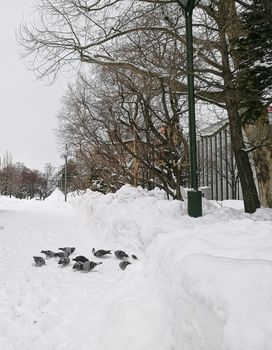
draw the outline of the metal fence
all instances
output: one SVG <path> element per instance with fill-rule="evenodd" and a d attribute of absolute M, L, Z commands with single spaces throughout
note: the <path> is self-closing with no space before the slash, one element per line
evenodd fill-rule
<path fill-rule="evenodd" d="M 201 131 L 197 143 L 198 159 L 199 181 L 199 185 L 202 189 L 204 196 L 208 199 L 220 200 L 233 199 L 242 199 L 242 194 L 240 181 L 233 153 L 231 149 L 231 143 L 228 124 L 227 122 L 220 122 L 209 127 Z"/>

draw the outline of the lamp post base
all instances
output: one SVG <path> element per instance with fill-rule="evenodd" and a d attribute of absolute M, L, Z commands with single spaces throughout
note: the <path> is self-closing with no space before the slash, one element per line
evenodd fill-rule
<path fill-rule="evenodd" d="M 187 202 L 188 208 L 188 215 L 195 218 L 198 217 L 202 216 L 202 192 L 197 190 L 190 190 L 187 192 L 188 204 Z"/>

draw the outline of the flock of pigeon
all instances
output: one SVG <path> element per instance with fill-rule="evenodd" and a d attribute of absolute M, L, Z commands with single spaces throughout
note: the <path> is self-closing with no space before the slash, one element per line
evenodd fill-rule
<path fill-rule="evenodd" d="M 70 255 L 75 252 L 75 247 L 64 247 L 62 248 L 57 248 L 61 251 L 57 252 L 54 252 L 50 250 L 42 250 L 41 253 L 45 254 L 45 259 L 54 258 L 59 258 L 58 264 L 63 266 L 67 266 L 71 262 Z M 84 256 L 80 255 L 71 260 L 75 261 L 75 262 L 72 268 L 75 270 L 79 271 L 81 270 L 87 272 L 92 270 L 98 265 L 102 264 L 102 262 L 97 262 L 91 261 Z M 123 270 L 127 269 L 126 268 L 131 262 L 127 260 L 130 256 L 121 250 L 117 250 L 113 252 L 117 259 L 122 260 L 119 264 L 119 267 Z M 93 247 L 92 252 L 95 257 L 102 258 L 106 256 L 111 254 L 111 250 L 107 250 L 101 249 L 96 251 Z M 40 256 L 34 256 L 33 258 L 36 266 L 42 266 L 46 263 L 44 258 Z M 132 254 L 131 257 L 136 260 L 138 259 L 136 255 Z"/>

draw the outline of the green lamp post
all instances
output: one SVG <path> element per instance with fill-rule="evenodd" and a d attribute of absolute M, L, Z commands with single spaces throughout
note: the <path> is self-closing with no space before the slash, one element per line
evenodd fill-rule
<path fill-rule="evenodd" d="M 193 54 L 193 45 L 192 22 L 192 16 L 193 10 L 200 0 L 178 0 L 179 5 L 183 8 L 185 18 L 186 22 L 186 33 L 187 55 L 187 65 L 188 97 L 189 130 L 190 161 L 190 171 L 191 187 L 192 189 L 188 191 L 188 212 L 189 216 L 193 217 L 197 217 L 202 216 L 202 193 L 198 189 L 197 153 L 196 132 L 195 113 L 195 102 L 194 79 Z"/>

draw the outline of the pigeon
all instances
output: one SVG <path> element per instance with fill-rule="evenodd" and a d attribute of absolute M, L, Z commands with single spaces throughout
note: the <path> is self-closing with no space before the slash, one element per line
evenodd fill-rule
<path fill-rule="evenodd" d="M 46 258 L 50 258 L 55 257 L 55 253 L 53 251 L 49 250 L 42 250 L 41 253 L 45 254 Z"/>
<path fill-rule="evenodd" d="M 119 267 L 123 270 L 125 270 L 128 265 L 131 264 L 129 261 L 122 261 L 119 265 Z"/>
<path fill-rule="evenodd" d="M 93 248 L 92 251 L 93 255 L 97 257 L 101 257 L 107 255 L 107 254 L 111 254 L 111 250 L 103 250 L 103 249 L 95 251 L 95 248 Z"/>
<path fill-rule="evenodd" d="M 77 248 L 73 247 L 65 247 L 61 248 L 58 248 L 58 249 L 63 251 L 67 253 L 68 255 L 72 254 L 75 250 Z"/>
<path fill-rule="evenodd" d="M 125 252 L 121 250 L 118 250 L 114 252 L 115 256 L 119 259 L 122 259 L 130 257 L 125 253 Z"/>
<path fill-rule="evenodd" d="M 88 261 L 90 261 L 84 256 L 80 255 L 80 256 L 75 257 L 77 258 L 71 259 L 77 262 L 81 262 L 84 263 Z"/>
<path fill-rule="evenodd" d="M 59 264 L 61 264 L 63 266 L 67 266 L 70 262 L 70 258 L 68 257 L 61 257 L 58 263 Z"/>
<path fill-rule="evenodd" d="M 133 259 L 138 260 L 138 257 L 135 255 L 133 254 L 131 255 Z"/>
<path fill-rule="evenodd" d="M 63 251 L 55 253 L 55 255 L 53 256 L 61 258 L 66 257 L 68 257 L 68 253 Z"/>
<path fill-rule="evenodd" d="M 76 262 L 73 266 L 72 268 L 76 270 L 83 270 L 83 263 L 81 262 Z"/>
<path fill-rule="evenodd" d="M 85 271 L 89 271 L 93 269 L 98 265 L 102 264 L 102 262 L 98 262 L 98 263 L 91 261 L 86 261 L 83 265 L 82 269 Z"/>
<path fill-rule="evenodd" d="M 42 257 L 37 256 L 33 256 L 33 258 L 35 262 L 36 266 L 40 266 L 45 265 L 45 259 Z"/>

